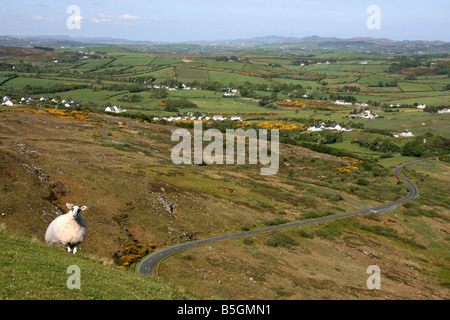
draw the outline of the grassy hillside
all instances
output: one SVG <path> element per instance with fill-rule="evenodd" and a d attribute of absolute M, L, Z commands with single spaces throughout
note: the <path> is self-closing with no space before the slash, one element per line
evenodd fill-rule
<path fill-rule="evenodd" d="M 125 292 L 132 280 L 152 287 L 152 280 L 132 273 L 135 262 L 148 253 L 183 242 L 323 216 L 358 210 L 359 206 L 317 188 L 329 189 L 367 205 L 383 204 L 404 197 L 408 191 L 387 169 L 374 163 L 370 165 L 313 151 L 297 146 L 281 144 L 279 174 L 272 176 L 260 176 L 259 166 L 248 165 L 176 166 L 170 161 L 133 148 L 130 144 L 138 145 L 168 157 L 174 142 L 169 140 L 174 127 L 120 118 L 73 112 L 60 113 L 44 108 L 3 108 L 0 114 L 1 224 L 6 274 L 22 275 L 17 295 L 5 286 L 5 298 L 22 298 L 28 291 L 31 298 L 38 298 L 39 289 L 45 291 L 44 297 L 55 298 L 78 294 L 80 298 L 115 299 L 118 293 L 99 287 L 86 288 L 77 293 L 59 293 L 46 289 L 57 287 L 64 291 L 67 265 L 80 265 L 84 279 L 109 287 L 110 280 L 94 281 L 103 274 L 116 274 Z M 408 208 L 399 208 L 390 214 L 366 218 L 355 218 L 221 243 L 184 252 L 165 260 L 160 267 L 161 277 L 174 288 L 178 286 L 206 298 L 262 298 L 266 299 L 327 298 L 448 298 L 448 204 L 445 200 L 448 177 L 448 164 L 442 162 L 429 168 L 422 166 L 422 174 L 412 173 L 422 196 Z M 54 217 L 65 210 L 65 202 L 89 206 L 83 214 L 88 226 L 88 235 L 77 256 L 73 257 L 59 248 L 48 248 L 43 242 L 44 231 Z M 389 290 L 376 292 L 365 289 L 366 269 L 370 264 L 381 264 Z M 54 269 L 33 269 L 39 284 L 28 283 L 28 263 L 45 266 L 46 259 L 62 272 L 54 270 L 55 280 L 47 280 Z M 168 286 L 160 298 L 169 299 L 185 296 Z M 110 127 L 108 135 L 129 144 L 119 144 L 102 136 L 105 124 Z M 156 295 L 137 290 L 137 296 L 126 295 L 131 299 Z M 119 266 L 131 271 L 116 270 Z M 410 270 L 414 281 L 410 282 Z"/>
<path fill-rule="evenodd" d="M 391 212 L 382 214 L 371 214 L 323 223 L 233 240 L 187 250 L 163 261 L 158 269 L 162 279 L 174 279 L 208 298 L 231 299 L 417 299 L 446 299 L 450 298 L 449 248 L 450 240 L 448 236 L 450 216 L 448 199 L 446 191 L 450 177 L 448 164 L 432 161 L 411 166 L 405 173 L 418 187 L 420 196 Z M 381 270 L 381 290 L 368 290 L 366 283 L 368 277 L 367 268 L 376 264 Z"/>
<path fill-rule="evenodd" d="M 155 288 L 160 284 L 117 268 L 132 270 L 142 256 L 176 244 L 275 225 L 359 210 L 361 206 L 325 190 L 330 190 L 367 206 L 381 205 L 404 197 L 409 190 L 391 171 L 400 162 L 414 159 L 413 155 L 443 155 L 448 149 L 450 115 L 424 112 L 413 105 L 424 103 L 442 108 L 449 105 L 448 53 L 410 56 L 417 68 L 408 68 L 403 55 L 365 54 L 350 52 L 335 52 L 250 50 L 227 54 L 205 54 L 147 53 L 148 47 L 124 46 L 58 50 L 49 54 L 38 49 L 3 48 L 0 52 L 0 96 L 9 95 L 15 107 L 0 106 L 0 224 L 5 247 L 17 248 L 3 256 L 6 274 L 21 274 L 18 295 L 3 286 L 5 298 L 37 297 L 42 287 L 46 297 L 70 297 L 72 293 L 54 292 L 46 287 L 64 289 L 64 271 L 72 260 L 83 265 L 85 277 L 104 287 L 110 282 L 95 281 L 103 274 L 122 274 L 124 293 L 133 276 Z M 160 267 L 164 283 L 160 298 L 191 298 L 190 294 L 178 293 L 178 285 L 206 298 L 325 299 L 333 298 L 448 299 L 448 234 L 449 204 L 447 200 L 449 163 L 435 161 L 409 168 L 407 172 L 419 189 L 420 197 L 387 214 L 354 218 L 220 243 L 183 252 L 164 261 Z M 208 125 L 220 128 L 281 128 L 280 167 L 276 176 L 260 176 L 261 165 L 173 165 L 169 155 L 176 142 L 171 141 L 171 132 L 180 126 L 192 128 L 191 122 L 151 122 L 153 116 L 191 116 L 242 115 L 245 122 Z M 59 214 L 66 211 L 65 202 L 89 206 L 83 214 L 88 226 L 88 235 L 76 258 L 58 248 L 47 248 L 42 239 L 48 224 Z M 370 264 L 381 265 L 384 289 L 373 293 L 365 288 L 366 270 Z M 369 103 L 371 111 L 381 116 L 375 120 L 348 118 L 358 105 L 335 105 L 337 99 Z M 40 285 L 27 285 L 28 263 L 23 257 L 30 256 L 36 265 L 46 266 L 39 258 L 48 256 L 54 267 L 63 270 L 63 275 L 46 267 L 34 271 Z M 323 122 L 353 128 L 351 132 L 309 132 L 305 128 Z M 83 289 L 78 298 L 115 299 L 117 293 L 107 289 Z M 56 103 L 39 101 L 43 96 L 84 102 L 82 107 L 70 109 Z M 128 111 L 115 115 L 104 113 L 105 106 L 119 104 Z M 393 137 L 406 128 L 415 134 L 413 138 Z M 139 288 L 136 298 L 158 297 Z M 53 272 L 56 278 L 48 286 L 40 283 Z M 33 97 L 35 102 L 19 104 L 21 97 Z M 233 88 L 237 95 L 225 97 L 226 88 Z M 171 89 L 155 90 L 154 85 L 167 86 Z M 177 110 L 169 105 L 178 99 Z M 389 104 L 407 104 L 391 109 Z M 107 269 L 98 273 L 94 266 Z M 194 103 L 184 105 L 183 98 Z M 107 137 L 101 134 L 108 126 Z M 5 283 L 15 285 L 9 277 Z M 191 90 L 180 89 L 186 84 Z"/>
<path fill-rule="evenodd" d="M 196 299 L 200 297 L 189 293 L 182 289 L 150 277 L 144 277 L 132 272 L 118 269 L 113 266 L 105 264 L 102 260 L 80 255 L 72 255 L 56 247 L 51 247 L 40 242 L 19 237 L 0 231 L 0 300 L 9 300 L 35 299 L 42 300 L 123 300 L 181 299 Z M 73 271 L 67 273 L 68 267 L 76 264 L 80 269 L 81 289 L 68 289 L 67 282 Z"/>

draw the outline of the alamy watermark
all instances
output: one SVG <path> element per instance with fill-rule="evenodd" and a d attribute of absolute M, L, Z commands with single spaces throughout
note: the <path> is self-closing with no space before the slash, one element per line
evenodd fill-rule
<path fill-rule="evenodd" d="M 371 5 L 366 9 L 366 13 L 371 14 L 366 21 L 366 24 L 367 28 L 371 30 L 376 29 L 381 29 L 381 10 L 379 6 L 377 5 Z"/>
<path fill-rule="evenodd" d="M 81 289 L 81 272 L 80 268 L 76 265 L 70 265 L 67 269 L 66 274 L 71 274 L 68 278 L 66 284 L 68 289 L 72 290 L 75 289 Z"/>
<path fill-rule="evenodd" d="M 71 15 L 66 19 L 66 25 L 69 30 L 77 29 L 81 29 L 81 21 L 83 18 L 81 15 L 81 10 L 79 6 L 77 5 L 71 5 L 67 7 L 66 12 L 66 13 Z"/>
<path fill-rule="evenodd" d="M 367 280 L 366 283 L 367 288 L 371 290 L 376 289 L 381 289 L 381 272 L 379 266 L 375 265 L 372 265 L 367 268 L 366 273 L 371 274 Z"/>
<path fill-rule="evenodd" d="M 224 155 L 224 144 L 223 133 L 217 129 L 209 129 L 203 132 L 201 121 L 194 121 L 194 136 L 186 129 L 177 129 L 172 132 L 171 141 L 181 141 L 172 149 L 171 156 L 172 162 L 177 165 L 182 164 L 192 164 L 192 139 L 193 141 L 193 163 L 199 165 L 205 163 L 209 165 L 214 164 L 224 164 L 224 159 L 226 164 L 246 164 L 248 155 L 248 163 L 253 165 L 260 164 L 267 167 L 262 167 L 260 170 L 261 175 L 273 175 L 277 173 L 279 168 L 279 129 L 270 129 L 270 147 L 268 141 L 269 133 L 267 129 L 259 129 L 258 132 L 254 129 L 226 129 L 225 138 L 225 158 Z M 203 146 L 204 141 L 210 142 L 204 149 Z"/>

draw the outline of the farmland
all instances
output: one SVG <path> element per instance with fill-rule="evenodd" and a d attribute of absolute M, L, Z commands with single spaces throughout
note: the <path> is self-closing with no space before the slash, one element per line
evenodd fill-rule
<path fill-rule="evenodd" d="M 419 197 L 387 213 L 360 216 L 277 232 L 266 233 L 191 249 L 166 259 L 160 266 L 161 280 L 138 280 L 151 291 L 137 290 L 131 298 L 174 299 L 178 298 L 237 299 L 449 299 L 448 250 L 448 198 L 450 135 L 450 114 L 437 112 L 450 107 L 449 52 L 387 54 L 380 52 L 366 53 L 347 51 L 251 49 L 217 53 L 197 53 L 177 51 L 169 46 L 122 45 L 44 50 L 1 47 L 0 96 L 9 96 L 14 106 L 0 105 L 0 167 L 2 171 L 0 237 L 2 242 L 16 244 L 12 252 L 5 244 L 0 249 L 10 255 L 30 254 L 31 262 L 55 270 L 63 252 L 42 245 L 42 235 L 57 210 L 69 201 L 86 204 L 90 232 L 81 250 L 82 260 L 77 260 L 98 284 L 76 298 L 107 299 L 129 291 L 137 276 L 133 272 L 143 255 L 184 242 L 357 210 L 361 207 L 385 204 L 404 197 L 410 190 L 390 171 L 404 161 L 435 156 L 440 159 L 411 166 L 403 172 L 419 188 Z M 181 127 L 192 130 L 194 118 L 243 116 L 243 122 L 202 120 L 205 128 L 228 129 L 280 129 L 280 166 L 278 175 L 264 177 L 259 174 L 260 165 L 241 164 L 233 166 L 221 165 L 178 166 L 167 160 L 174 145 L 170 132 Z M 46 271 L 38 270 L 31 292 L 31 298 L 39 297 L 39 289 L 45 286 L 44 297 L 53 298 L 65 290 L 53 279 L 45 280 Z M 118 293 L 109 295 L 93 272 L 99 263 L 118 279 L 126 275 Z M 365 286 L 367 265 L 379 264 L 383 271 L 383 291 L 368 291 Z M 7 278 L 0 297 L 17 298 L 11 279 Z M 32 248 L 52 263 L 48 266 L 24 244 L 30 239 L 33 243 Z M 27 292 L 25 268 L 20 270 L 20 292 Z M 117 113 L 106 112 L 105 108 L 119 105 L 124 109 Z M 75 106 L 66 107 L 62 100 L 81 102 Z M 3 261 L 8 272 L 14 269 L 4 256 Z M 328 128 L 318 132 L 307 130 L 322 125 Z M 346 130 L 331 130 L 333 123 Z M 366 111 L 377 117 L 363 117 Z M 413 136 L 401 136 L 407 129 Z M 60 297 L 71 298 L 66 290 Z"/>

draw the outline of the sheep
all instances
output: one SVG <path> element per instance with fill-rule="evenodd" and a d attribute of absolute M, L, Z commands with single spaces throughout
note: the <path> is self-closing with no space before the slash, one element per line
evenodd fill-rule
<path fill-rule="evenodd" d="M 45 234 L 45 240 L 47 244 L 54 245 L 62 245 L 66 247 L 69 253 L 73 247 L 73 254 L 76 254 L 77 248 L 85 239 L 87 230 L 85 222 L 81 214 L 81 212 L 88 208 L 85 206 L 78 206 L 67 203 L 66 204 L 70 212 L 59 216 L 52 221 L 48 227 Z"/>

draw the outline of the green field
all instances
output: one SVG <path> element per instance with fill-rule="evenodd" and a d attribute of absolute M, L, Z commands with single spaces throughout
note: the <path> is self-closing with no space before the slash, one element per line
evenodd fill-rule
<path fill-rule="evenodd" d="M 107 300 L 111 299 L 122 300 L 185 299 L 196 299 L 197 297 L 188 293 L 180 293 L 178 288 L 169 286 L 149 277 L 141 277 L 136 273 L 118 269 L 110 265 L 103 264 L 100 260 L 83 256 L 68 255 L 65 251 L 37 242 L 32 242 L 28 239 L 13 236 L 0 231 L 0 262 L 1 268 L 0 279 L 1 283 L 0 290 L 0 300 L 53 300 L 57 299 L 68 300 Z M 68 266 L 79 266 L 81 283 L 79 288 L 68 289 L 67 283 L 71 285 L 77 283 L 69 279 L 73 271 L 68 272 Z"/>
<path fill-rule="evenodd" d="M 83 49 L 94 55 L 86 57 L 86 53 L 73 49 L 59 49 L 55 52 L 60 55 L 61 62 L 51 64 L 37 59 L 26 63 L 17 57 L 18 69 L 3 68 L 0 72 L 0 80 L 6 81 L 0 88 L 0 94 L 11 96 L 16 103 L 22 96 L 39 97 L 44 96 L 80 101 L 92 111 L 102 113 L 108 105 L 120 105 L 128 111 L 124 115 L 171 116 L 198 113 L 205 115 L 209 113 L 255 113 L 245 119 L 278 123 L 310 125 L 318 121 L 335 122 L 343 125 L 388 130 L 395 134 L 407 128 L 417 136 L 429 133 L 448 137 L 449 120 L 447 114 L 430 113 L 415 109 L 416 104 L 445 107 L 450 105 L 449 78 L 441 69 L 434 71 L 431 62 L 446 63 L 445 55 L 433 56 L 423 56 L 423 64 L 428 63 L 430 69 L 417 68 L 417 74 L 410 74 L 416 69 L 406 69 L 390 72 L 392 65 L 403 59 L 402 55 L 386 57 L 382 54 L 337 51 L 333 52 L 323 52 L 311 50 L 307 53 L 294 50 L 288 53 L 275 50 L 252 49 L 233 53 L 197 54 L 157 53 L 147 47 L 131 46 L 100 46 Z M 354 120 L 349 122 L 348 114 L 359 107 L 355 103 L 369 103 L 371 110 L 381 116 L 375 121 Z M 336 148 L 378 158 L 380 153 L 363 150 L 346 140 L 335 144 Z M 166 100 L 187 99 L 197 106 L 170 111 L 166 107 Z M 329 103 L 339 99 L 351 99 L 354 105 L 330 107 Z M 240 92 L 230 98 L 223 95 L 227 88 L 236 89 Z M 390 104 L 403 104 L 397 112 L 385 112 Z M 304 105 L 286 106 L 282 102 L 304 100 Z M 153 85 L 172 89 L 155 94 L 152 90 Z M 39 103 L 40 107 L 62 107 L 49 103 Z M 84 88 L 71 89 L 71 85 L 84 85 Z M 181 90 L 182 85 L 189 86 L 192 90 Z M 69 56 L 73 60 L 65 61 Z"/>

